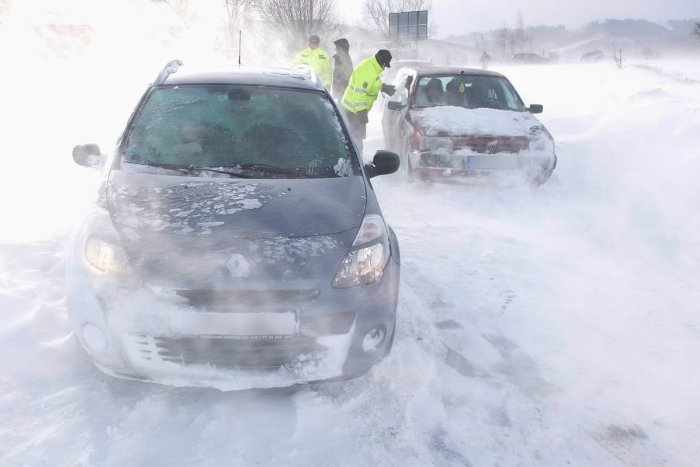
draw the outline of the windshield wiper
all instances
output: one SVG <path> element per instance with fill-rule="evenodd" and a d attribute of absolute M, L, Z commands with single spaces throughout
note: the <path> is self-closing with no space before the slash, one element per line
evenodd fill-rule
<path fill-rule="evenodd" d="M 322 177 L 322 174 L 316 173 L 312 169 L 308 169 L 303 167 L 295 168 L 287 168 L 261 163 L 246 163 L 235 166 L 245 171 L 251 171 L 266 174 L 278 174 L 293 175 L 297 177 L 304 178 Z"/>
<path fill-rule="evenodd" d="M 217 168 L 204 167 L 200 166 L 175 164 L 152 162 L 143 162 L 129 161 L 125 160 L 126 163 L 159 168 L 177 171 L 189 175 L 198 174 L 203 171 L 219 173 L 241 178 L 254 178 L 249 174 L 243 173 L 239 170 L 225 170 Z"/>
<path fill-rule="evenodd" d="M 146 166 L 160 168 L 171 170 L 179 171 L 186 174 L 190 173 L 189 167 L 177 164 L 160 163 L 154 162 L 136 161 L 124 160 L 125 163 Z"/>
<path fill-rule="evenodd" d="M 242 172 L 235 167 L 227 170 L 222 168 L 218 168 L 201 166 L 189 166 L 190 173 L 197 173 L 203 171 L 225 174 L 230 176 L 242 178 L 256 178 L 251 175 L 243 172 Z"/>
<path fill-rule="evenodd" d="M 145 162 L 125 161 L 126 163 L 146 166 L 178 171 L 184 174 L 191 175 L 199 174 L 204 171 L 228 175 L 232 177 L 245 178 L 257 178 L 261 174 L 273 174 L 292 175 L 297 178 L 311 177 L 323 177 L 323 174 L 311 172 L 303 168 L 285 168 L 267 164 L 255 163 L 246 163 L 233 166 L 228 168 L 173 164 L 153 162 Z"/>

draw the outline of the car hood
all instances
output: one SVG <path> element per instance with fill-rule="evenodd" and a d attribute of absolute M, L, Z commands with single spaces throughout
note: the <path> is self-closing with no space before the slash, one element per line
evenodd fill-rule
<path fill-rule="evenodd" d="M 236 279 L 238 285 L 246 281 L 252 284 L 278 279 L 301 280 L 320 275 L 332 277 L 353 241 L 364 215 L 367 193 L 362 176 L 303 179 L 246 179 L 182 177 L 112 171 L 106 190 L 107 204 L 115 227 L 126 250 L 132 265 L 150 283 L 179 288 L 218 288 L 228 286 L 224 283 Z"/>
<path fill-rule="evenodd" d="M 412 109 L 409 113 L 409 118 L 422 135 L 433 137 L 469 137 L 492 136 L 515 138 L 529 137 L 542 131 L 543 125 L 531 114 L 527 112 L 499 110 L 483 108 L 473 109 L 451 106 L 442 106 L 422 109 Z"/>

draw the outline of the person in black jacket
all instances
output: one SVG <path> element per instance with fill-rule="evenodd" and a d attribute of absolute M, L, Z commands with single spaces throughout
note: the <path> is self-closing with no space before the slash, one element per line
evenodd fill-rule
<path fill-rule="evenodd" d="M 349 55 L 349 44 L 348 40 L 344 38 L 340 38 L 334 42 L 337 51 L 333 57 L 335 61 L 334 68 L 332 90 L 332 94 L 335 99 L 339 101 L 341 100 L 349 81 L 351 75 L 353 71 L 353 66 L 351 58 Z"/>

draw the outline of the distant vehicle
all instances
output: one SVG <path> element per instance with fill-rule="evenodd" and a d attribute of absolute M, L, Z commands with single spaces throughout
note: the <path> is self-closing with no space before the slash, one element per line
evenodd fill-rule
<path fill-rule="evenodd" d="M 433 62 L 428 60 L 416 59 L 401 59 L 397 60 L 392 60 L 391 67 L 385 70 L 383 76 L 383 82 L 388 83 L 392 83 L 396 75 L 401 68 L 406 67 L 418 68 L 417 67 L 425 68 L 434 66 Z"/>
<path fill-rule="evenodd" d="M 402 171 L 407 181 L 413 181 L 414 177 L 424 179 L 459 179 L 465 181 L 492 180 L 501 176 L 523 178 L 535 184 L 542 184 L 549 178 L 557 163 L 553 138 L 544 126 L 532 114 L 543 112 L 543 106 L 534 104 L 526 107 L 509 80 L 500 73 L 477 69 L 451 68 L 404 68 L 395 80 L 396 94 L 385 101 L 382 121 L 385 143 L 402 157 Z"/>
<path fill-rule="evenodd" d="M 99 203 L 73 236 L 67 267 L 67 306 L 76 336 L 100 369 L 114 376 L 182 386 L 213 386 L 222 390 L 293 385 L 301 382 L 354 377 L 367 371 L 390 351 L 394 337 L 400 264 L 398 239 L 384 220 L 369 178 L 398 170 L 398 155 L 379 150 L 371 163 L 365 166 L 333 99 L 312 74 L 299 74 L 288 70 L 226 69 L 191 71 L 172 61 L 145 93 L 128 122 L 113 156 L 105 158 L 96 145 L 76 145 L 72 156 L 79 165 L 106 168 Z"/>
<path fill-rule="evenodd" d="M 532 53 L 517 53 L 512 56 L 513 61 L 520 63 L 533 64 L 540 64 L 549 63 L 550 61 L 548 58 L 540 56 L 540 55 Z"/>
<path fill-rule="evenodd" d="M 605 53 L 599 50 L 595 50 L 583 54 L 580 59 L 580 61 L 589 62 L 596 62 L 601 61 L 606 58 L 605 57 Z"/>

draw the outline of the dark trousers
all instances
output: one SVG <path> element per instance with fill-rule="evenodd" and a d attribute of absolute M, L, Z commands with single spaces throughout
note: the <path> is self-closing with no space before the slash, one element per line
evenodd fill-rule
<path fill-rule="evenodd" d="M 363 148 L 363 141 L 366 137 L 366 126 L 368 122 L 368 111 L 362 111 L 355 113 L 346 110 L 346 118 L 349 126 L 349 130 L 353 139 L 361 151 Z"/>

